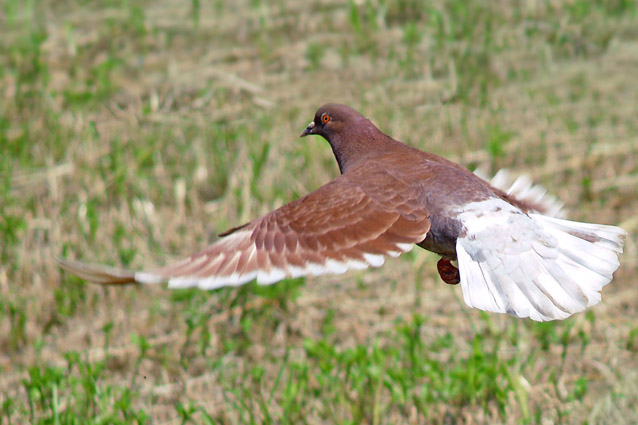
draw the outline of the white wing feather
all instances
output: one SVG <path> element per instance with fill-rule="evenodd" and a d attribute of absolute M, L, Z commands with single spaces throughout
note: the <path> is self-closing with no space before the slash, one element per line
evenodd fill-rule
<path fill-rule="evenodd" d="M 514 197 L 520 201 L 528 202 L 541 208 L 544 215 L 559 218 L 566 218 L 566 213 L 564 209 L 564 204 L 554 196 L 548 193 L 546 189 L 540 185 L 535 185 L 529 176 L 524 175 L 514 178 L 508 169 L 500 169 L 491 179 L 482 169 L 476 169 L 474 172 L 477 176 L 487 181 L 494 187 Z"/>

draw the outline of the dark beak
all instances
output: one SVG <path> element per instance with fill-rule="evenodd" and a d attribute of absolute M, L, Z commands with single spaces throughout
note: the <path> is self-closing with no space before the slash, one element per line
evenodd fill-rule
<path fill-rule="evenodd" d="M 305 130 L 301 133 L 300 137 L 303 137 L 312 134 L 314 134 L 315 126 L 315 125 L 314 121 L 313 121 L 309 123 Z"/>

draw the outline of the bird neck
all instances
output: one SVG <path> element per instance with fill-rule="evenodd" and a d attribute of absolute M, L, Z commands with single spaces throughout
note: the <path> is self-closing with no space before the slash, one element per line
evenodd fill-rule
<path fill-rule="evenodd" d="M 351 127 L 345 128 L 335 134 L 333 134 L 326 138 L 330 144 L 334 155 L 337 161 L 341 174 L 345 173 L 351 167 L 363 160 L 366 160 L 376 155 L 383 154 L 392 144 L 392 139 L 379 130 L 374 124 L 364 118 L 358 122 L 355 130 Z"/>

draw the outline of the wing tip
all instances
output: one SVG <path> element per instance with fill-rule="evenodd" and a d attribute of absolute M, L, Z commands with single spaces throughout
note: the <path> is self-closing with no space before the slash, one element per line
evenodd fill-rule
<path fill-rule="evenodd" d="M 135 272 L 127 270 L 101 265 L 85 263 L 80 261 L 67 259 L 59 257 L 54 259 L 55 263 L 64 270 L 86 281 L 103 285 L 115 285 L 132 284 L 137 283 L 135 277 Z"/>
<path fill-rule="evenodd" d="M 480 169 L 474 170 L 474 174 L 486 181 L 495 188 L 503 192 L 517 202 L 521 203 L 526 208 L 533 212 L 535 211 L 544 215 L 559 218 L 566 218 L 565 204 L 552 194 L 548 193 L 547 189 L 540 185 L 535 184 L 529 176 L 524 174 L 514 177 L 509 169 L 500 169 L 491 179 L 484 169 Z"/>

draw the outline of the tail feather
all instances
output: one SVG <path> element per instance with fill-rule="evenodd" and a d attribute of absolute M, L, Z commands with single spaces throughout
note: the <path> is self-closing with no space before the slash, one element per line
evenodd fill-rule
<path fill-rule="evenodd" d="M 600 290 L 612 280 L 614 271 L 620 266 L 618 255 L 623 252 L 623 247 L 626 236 L 626 232 L 622 228 L 612 226 L 577 222 L 557 219 L 540 215 L 532 215 L 533 219 L 542 224 L 547 231 L 557 239 L 560 255 L 557 262 L 560 267 L 571 279 L 576 281 L 588 297 L 587 307 L 594 305 L 600 301 Z"/>
<path fill-rule="evenodd" d="M 494 312 L 502 312 L 539 321 L 562 319 L 596 304 L 601 300 L 600 290 L 612 280 L 614 271 L 619 267 L 618 255 L 622 252 L 626 234 L 623 229 L 612 226 L 575 222 L 537 214 L 525 214 L 500 199 L 493 199 L 472 204 L 459 215 L 464 224 L 466 234 L 457 240 L 457 253 L 464 297 L 467 305 Z M 485 227 L 484 218 L 487 213 L 497 220 Z"/>
<path fill-rule="evenodd" d="M 615 226 L 562 220 L 538 214 L 530 214 L 534 219 L 543 223 L 548 226 L 590 242 L 599 247 L 603 246 L 617 253 L 622 253 L 627 232 L 621 228 Z"/>

